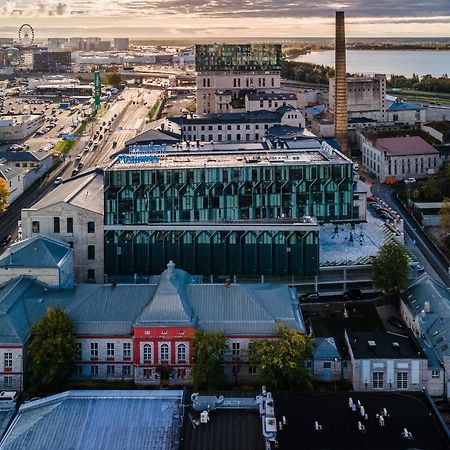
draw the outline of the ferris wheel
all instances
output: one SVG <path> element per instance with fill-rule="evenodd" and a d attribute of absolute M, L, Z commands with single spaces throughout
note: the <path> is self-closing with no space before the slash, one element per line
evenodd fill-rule
<path fill-rule="evenodd" d="M 34 41 L 34 31 L 31 25 L 27 24 L 22 24 L 19 29 L 19 40 L 22 46 L 31 46 Z"/>

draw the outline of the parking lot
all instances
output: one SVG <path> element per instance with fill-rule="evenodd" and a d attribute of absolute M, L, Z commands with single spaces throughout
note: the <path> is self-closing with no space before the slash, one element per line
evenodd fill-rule
<path fill-rule="evenodd" d="M 190 93 L 180 92 L 168 98 L 163 111 L 163 114 L 169 116 L 176 116 L 181 114 L 187 111 L 188 107 L 192 106 L 195 102 L 195 95 Z"/>

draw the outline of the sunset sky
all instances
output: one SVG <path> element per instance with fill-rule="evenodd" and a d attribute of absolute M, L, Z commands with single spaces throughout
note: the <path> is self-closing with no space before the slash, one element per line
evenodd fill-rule
<path fill-rule="evenodd" d="M 177 38 L 190 37 L 273 37 L 288 38 L 310 36 L 333 36 L 334 10 L 343 9 L 347 13 L 347 35 L 357 37 L 429 37 L 450 37 L 450 0 L 349 0 L 344 2 L 296 0 L 83 0 L 66 1 L 44 0 L 0 0 L 0 36 L 16 36 L 18 25 L 28 21 L 35 29 L 37 38 L 53 36 L 93 36 L 112 37 L 116 36 Z"/>

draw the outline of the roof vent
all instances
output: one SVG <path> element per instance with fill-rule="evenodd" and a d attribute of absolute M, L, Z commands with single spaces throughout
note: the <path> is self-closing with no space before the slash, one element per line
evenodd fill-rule
<path fill-rule="evenodd" d="M 368 343 L 369 348 L 374 349 L 376 348 L 376 342 L 372 340 L 369 340 Z"/>

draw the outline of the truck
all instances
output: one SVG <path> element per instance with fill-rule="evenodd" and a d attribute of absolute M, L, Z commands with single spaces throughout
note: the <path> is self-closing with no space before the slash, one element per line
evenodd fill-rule
<path fill-rule="evenodd" d="M 70 105 L 70 103 L 68 102 L 62 102 L 59 104 L 59 108 L 62 109 L 69 109 Z"/>

